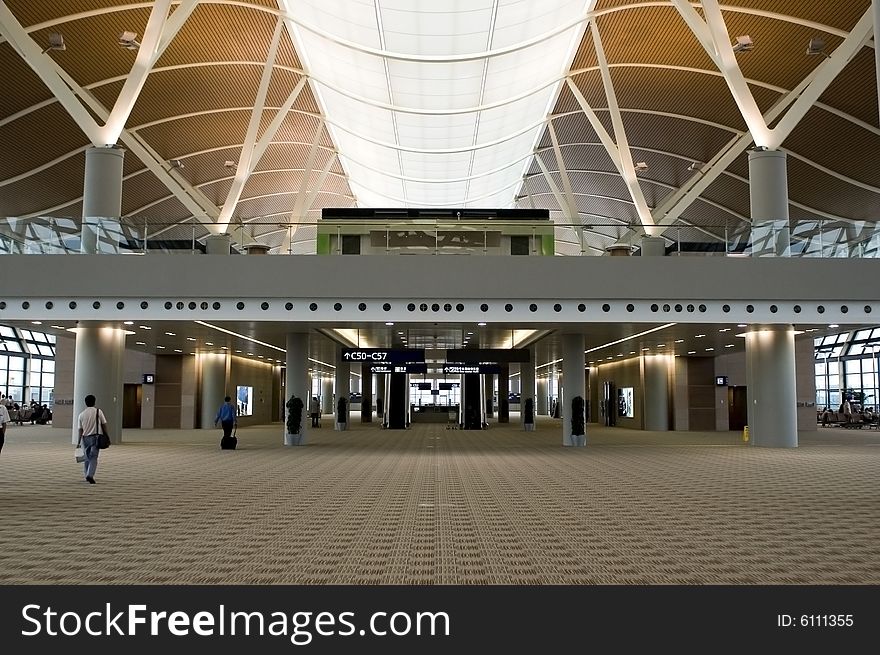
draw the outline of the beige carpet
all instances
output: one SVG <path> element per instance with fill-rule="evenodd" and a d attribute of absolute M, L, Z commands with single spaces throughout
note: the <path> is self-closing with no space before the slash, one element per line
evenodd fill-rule
<path fill-rule="evenodd" d="M 239 430 L 241 449 L 221 453 L 215 431 L 127 431 L 125 441 L 102 453 L 95 486 L 83 482 L 64 431 L 37 426 L 11 427 L 0 461 L 0 583 L 93 583 L 542 584 L 576 583 L 697 584 L 880 583 L 880 432 L 829 430 L 803 435 L 799 450 L 747 448 L 734 433 L 649 433 L 612 429 L 591 429 L 587 449 L 562 448 L 559 422 L 547 419 L 534 434 L 496 425 L 484 432 L 448 431 L 441 424 L 391 432 L 355 423 L 349 432 L 333 432 L 327 419 L 305 448 L 282 448 L 280 425 Z"/>

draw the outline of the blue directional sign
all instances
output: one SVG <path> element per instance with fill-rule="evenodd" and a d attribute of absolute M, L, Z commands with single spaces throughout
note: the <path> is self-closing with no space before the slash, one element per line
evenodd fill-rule
<path fill-rule="evenodd" d="M 424 349 L 401 349 L 397 350 L 376 348 L 342 348 L 342 358 L 344 362 L 385 364 L 394 363 L 410 363 L 425 362 L 425 353 Z"/>

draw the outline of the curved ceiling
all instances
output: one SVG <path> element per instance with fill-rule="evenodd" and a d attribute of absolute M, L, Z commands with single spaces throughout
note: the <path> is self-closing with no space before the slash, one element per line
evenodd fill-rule
<path fill-rule="evenodd" d="M 749 219 L 747 150 L 757 143 L 788 152 L 791 218 L 843 226 L 866 221 L 871 234 L 880 211 L 880 174 L 870 153 L 880 152 L 880 134 L 870 0 L 830 3 L 817 0 L 657 0 L 156 0 L 60 0 L 50 3 L 8 0 L 0 5 L 0 64 L 7 92 L 0 97 L 0 217 L 80 217 L 85 149 L 105 138 L 126 148 L 122 211 L 132 223 L 167 238 L 188 238 L 228 229 L 238 242 L 262 241 L 278 252 L 314 252 L 314 223 L 325 206 L 510 206 L 546 208 L 559 224 L 560 254 L 601 253 L 607 245 L 655 224 L 705 240 L 740 231 Z M 735 53 L 729 46 L 747 34 L 753 48 Z M 54 34 L 62 35 L 65 49 L 49 48 Z M 126 31 L 135 35 L 124 48 L 119 37 Z M 811 38 L 824 46 L 806 54 Z"/>

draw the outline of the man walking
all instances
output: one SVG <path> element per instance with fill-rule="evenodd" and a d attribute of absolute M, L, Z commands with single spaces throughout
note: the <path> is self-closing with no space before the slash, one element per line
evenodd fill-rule
<path fill-rule="evenodd" d="M 103 430 L 103 434 L 108 434 L 106 418 L 101 410 L 95 406 L 96 400 L 95 396 L 90 394 L 85 397 L 86 409 L 78 415 L 79 437 L 85 457 L 84 468 L 85 480 L 91 484 L 96 484 L 94 477 L 96 472 L 99 449 L 99 435 Z"/>
<path fill-rule="evenodd" d="M 236 407 L 232 404 L 230 396 L 226 396 L 222 405 L 221 405 L 215 418 L 214 425 L 221 424 L 224 432 L 223 437 L 228 439 L 232 434 L 233 428 L 237 426 Z"/>
<path fill-rule="evenodd" d="M 10 422 L 10 416 L 5 405 L 0 403 L 0 452 L 2 452 L 2 449 L 5 442 L 5 435 L 7 426 Z"/>

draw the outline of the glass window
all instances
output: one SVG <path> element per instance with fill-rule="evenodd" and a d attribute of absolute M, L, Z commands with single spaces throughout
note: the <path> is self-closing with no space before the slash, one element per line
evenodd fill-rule
<path fill-rule="evenodd" d="M 826 376 L 822 375 L 818 375 L 820 376 L 816 376 L 816 389 L 826 389 L 827 380 L 826 382 Z"/>
<path fill-rule="evenodd" d="M 0 326 L 0 336 L 14 338 L 16 338 L 16 335 L 13 329 L 7 326 Z"/>
<path fill-rule="evenodd" d="M 51 346 L 41 344 L 38 347 L 41 355 L 52 357 L 55 354 Z"/>
<path fill-rule="evenodd" d="M 31 342 L 27 342 L 27 346 L 28 350 L 30 353 L 39 355 L 40 354 L 39 346 L 36 344 Z"/>
<path fill-rule="evenodd" d="M 857 341 L 869 339 L 871 335 L 872 330 L 868 329 L 869 330 L 860 330 L 855 333 L 854 338 Z"/>
<path fill-rule="evenodd" d="M 32 334 L 29 330 L 21 329 L 20 331 L 23 338 L 27 340 L 32 340 L 33 338 Z"/>
<path fill-rule="evenodd" d="M 56 343 L 56 336 L 51 334 L 47 334 L 46 336 L 49 343 L 54 344 Z"/>
<path fill-rule="evenodd" d="M 823 360 L 823 362 L 815 364 L 815 373 L 817 376 L 826 374 L 825 373 L 827 368 L 825 363 Z"/>
<path fill-rule="evenodd" d="M 44 333 L 34 332 L 32 334 L 34 340 L 38 342 L 47 343 L 48 341 L 47 337 Z"/>
<path fill-rule="evenodd" d="M 43 373 L 42 378 L 42 386 L 52 388 L 54 387 L 54 381 L 55 377 L 54 373 Z"/>
<path fill-rule="evenodd" d="M 839 375 L 828 375 L 828 389 L 839 389 Z"/>
<path fill-rule="evenodd" d="M 7 396 L 11 397 L 16 402 L 22 403 L 23 398 L 23 387 L 8 387 Z"/>
<path fill-rule="evenodd" d="M 55 372 L 55 360 L 43 360 L 42 367 L 43 372 Z"/>
<path fill-rule="evenodd" d="M 857 390 L 861 389 L 861 375 L 857 373 L 853 374 L 847 374 L 846 379 L 846 383 L 847 389 L 852 389 Z"/>
<path fill-rule="evenodd" d="M 8 357 L 8 370 L 18 370 L 23 371 L 24 369 L 25 359 L 22 357 Z"/>
<path fill-rule="evenodd" d="M 875 370 L 875 360 L 873 356 L 868 358 L 862 359 L 861 362 L 862 372 L 869 372 Z"/>
<path fill-rule="evenodd" d="M 839 374 L 839 361 L 828 361 L 828 374 Z"/>
<path fill-rule="evenodd" d="M 836 409 L 841 403 L 839 391 L 829 391 L 829 403 L 832 408 Z"/>
<path fill-rule="evenodd" d="M 24 382 L 24 375 L 23 371 L 14 371 L 10 370 L 8 376 L 8 384 L 11 386 L 23 386 Z"/>
<path fill-rule="evenodd" d="M 8 340 L 4 342 L 3 341 L 3 345 L 8 352 L 22 352 L 22 349 L 20 345 L 17 341 L 12 341 Z"/>

